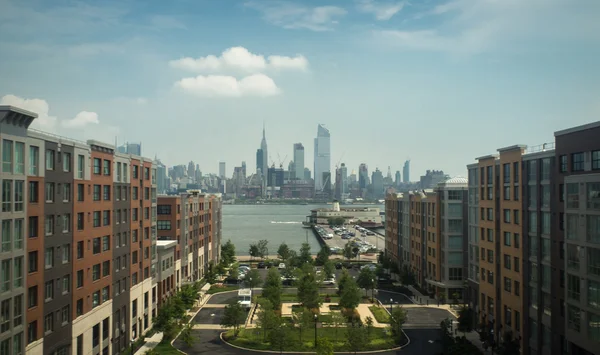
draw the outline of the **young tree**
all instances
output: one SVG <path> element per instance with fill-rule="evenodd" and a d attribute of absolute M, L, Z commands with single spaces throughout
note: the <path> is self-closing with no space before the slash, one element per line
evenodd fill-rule
<path fill-rule="evenodd" d="M 221 261 L 227 266 L 235 262 L 235 245 L 230 241 L 232 240 L 227 240 L 227 242 L 221 246 Z"/>
<path fill-rule="evenodd" d="M 365 323 L 367 335 L 367 337 L 369 340 L 373 329 L 373 326 L 374 322 L 372 317 L 368 316 L 365 319 Z"/>
<path fill-rule="evenodd" d="M 455 292 L 451 294 L 451 298 L 455 307 L 456 306 L 459 304 L 460 294 L 457 292 Z"/>
<path fill-rule="evenodd" d="M 180 335 L 181 339 L 186 345 L 188 348 L 192 347 L 194 343 L 196 338 L 192 335 L 192 327 L 191 323 L 187 323 L 183 328 Z"/>
<path fill-rule="evenodd" d="M 346 319 L 342 313 L 340 312 L 332 312 L 331 315 L 331 320 L 334 325 L 335 328 L 334 333 L 335 340 L 337 341 L 338 337 L 338 327 L 345 325 L 347 323 Z"/>
<path fill-rule="evenodd" d="M 268 257 L 268 240 L 260 240 L 257 245 L 257 249 L 258 255 L 256 255 L 262 259 L 263 259 L 266 257 Z"/>
<path fill-rule="evenodd" d="M 302 341 L 303 330 L 309 329 L 313 321 L 314 314 L 307 308 L 303 308 L 301 311 L 293 313 L 292 318 L 295 324 L 298 326 L 300 338 L 300 341 Z"/>
<path fill-rule="evenodd" d="M 262 282 L 262 279 L 260 273 L 257 269 L 251 269 L 246 275 L 244 279 L 244 283 L 247 287 L 251 288 L 255 288 L 259 286 Z"/>
<path fill-rule="evenodd" d="M 344 282 L 343 287 L 341 289 L 339 306 L 348 309 L 355 309 L 360 302 L 361 297 L 360 294 L 360 290 L 357 285 L 355 279 L 350 278 Z M 340 282 L 340 287 L 342 286 Z"/>
<path fill-rule="evenodd" d="M 268 330 L 272 329 L 277 323 L 278 316 L 275 314 L 273 306 L 271 302 L 268 299 L 262 298 L 259 302 L 259 307 L 260 305 L 259 311 L 257 317 L 257 323 L 259 327 L 263 333 L 263 341 L 265 341 Z"/>
<path fill-rule="evenodd" d="M 212 284 L 216 283 L 217 276 L 213 261 L 210 261 L 207 268 L 205 270 L 204 278 L 207 283 Z"/>
<path fill-rule="evenodd" d="M 251 258 L 255 258 L 259 256 L 259 249 L 258 244 L 254 243 L 251 243 L 249 247 L 249 256 L 250 254 Z"/>
<path fill-rule="evenodd" d="M 290 256 L 290 249 L 286 243 L 284 242 L 285 243 L 281 243 L 278 249 L 277 253 L 281 260 L 285 261 L 284 262 L 288 260 Z"/>
<path fill-rule="evenodd" d="M 333 344 L 326 338 L 319 338 L 317 341 L 316 354 L 319 355 L 333 355 L 334 353 L 333 349 Z"/>
<path fill-rule="evenodd" d="M 342 272 L 338 281 L 338 295 L 341 295 L 343 290 L 343 289 L 348 281 L 348 280 L 352 279 L 347 269 L 345 268 L 341 270 L 343 271 Z"/>
<path fill-rule="evenodd" d="M 330 254 L 331 256 L 331 252 L 328 246 L 324 245 L 318 253 L 315 260 L 315 263 L 318 267 L 324 265 L 329 259 Z"/>
<path fill-rule="evenodd" d="M 472 308 L 464 306 L 459 310 L 458 315 L 458 327 L 457 325 L 458 330 L 462 332 L 466 335 L 467 332 L 471 332 L 473 330 L 473 326 L 474 312 Z"/>
<path fill-rule="evenodd" d="M 323 271 L 324 274 L 327 279 L 332 278 L 335 273 L 335 266 L 332 260 L 326 260 L 328 261 L 324 264 Z"/>
<path fill-rule="evenodd" d="M 312 264 L 313 262 L 313 258 L 312 258 L 310 245 L 307 243 L 302 243 L 302 245 L 300 249 L 299 258 L 298 256 L 300 265 L 308 264 Z"/>
<path fill-rule="evenodd" d="M 375 278 L 376 278 L 375 274 L 370 268 L 366 267 L 365 267 L 361 269 L 357 279 L 357 283 L 359 287 L 365 289 L 365 295 L 367 295 L 368 290 L 374 289 L 376 285 Z"/>
<path fill-rule="evenodd" d="M 322 302 L 321 302 L 319 294 L 319 290 L 315 271 L 313 266 L 306 264 L 302 269 L 302 271 L 298 280 L 297 287 L 298 287 L 297 292 L 298 298 L 304 307 L 311 309 L 318 308 Z"/>
<path fill-rule="evenodd" d="M 366 331 L 365 327 L 359 327 L 351 326 L 347 327 L 346 334 L 346 339 L 349 349 L 355 353 L 364 349 L 368 342 Z"/>
<path fill-rule="evenodd" d="M 237 263 L 233 263 L 229 270 L 229 279 L 236 280 L 238 280 L 239 276 L 239 271 Z"/>
<path fill-rule="evenodd" d="M 398 343 L 402 338 L 402 325 L 404 324 L 406 317 L 406 313 L 402 307 L 398 307 L 393 310 L 390 319 L 390 329 L 392 334 L 394 338 Z"/>
<path fill-rule="evenodd" d="M 268 270 L 264 285 L 263 287 L 262 296 L 270 301 L 274 309 L 279 310 L 281 306 L 281 301 L 282 283 L 280 274 L 277 269 L 277 268 L 273 267 Z"/>
<path fill-rule="evenodd" d="M 272 347 L 279 350 L 281 352 L 290 345 L 293 344 L 292 329 L 283 322 L 282 322 L 281 318 L 278 318 L 277 323 L 274 327 L 269 333 L 269 341 Z"/>
<path fill-rule="evenodd" d="M 241 325 L 244 324 L 246 317 L 246 313 L 242 307 L 237 301 L 238 300 L 234 300 L 226 306 L 225 305 L 223 316 L 221 320 L 221 326 L 225 328 L 226 327 L 230 327 L 234 328 L 234 333 L 236 337 L 239 333 Z"/>
<path fill-rule="evenodd" d="M 344 247 L 343 252 L 344 257 L 349 260 L 356 257 L 356 254 L 352 243 L 351 242 L 347 242 Z"/>

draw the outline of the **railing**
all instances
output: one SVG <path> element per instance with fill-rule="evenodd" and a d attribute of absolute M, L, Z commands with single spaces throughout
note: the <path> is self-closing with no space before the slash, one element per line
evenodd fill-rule
<path fill-rule="evenodd" d="M 534 146 L 528 147 L 525 152 L 526 154 L 538 152 L 541 152 L 555 149 L 555 143 L 553 142 L 548 142 L 550 143 L 546 143 Z"/>

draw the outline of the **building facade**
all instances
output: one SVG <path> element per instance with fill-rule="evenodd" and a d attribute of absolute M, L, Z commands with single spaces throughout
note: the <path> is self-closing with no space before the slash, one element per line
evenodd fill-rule
<path fill-rule="evenodd" d="M 316 192 L 321 192 L 325 189 L 327 184 L 331 185 L 331 180 L 325 182 L 324 173 L 331 173 L 330 141 L 330 131 L 321 124 L 318 127 L 317 136 L 314 140 L 314 184 Z"/>

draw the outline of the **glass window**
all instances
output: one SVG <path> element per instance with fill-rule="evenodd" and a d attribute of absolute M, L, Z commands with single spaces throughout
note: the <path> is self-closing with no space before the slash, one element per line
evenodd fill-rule
<path fill-rule="evenodd" d="M 69 153 L 64 153 L 63 156 L 62 160 L 63 164 L 63 171 L 66 172 L 70 172 L 71 170 L 71 154 Z"/>
<path fill-rule="evenodd" d="M 560 158 L 560 172 L 567 172 L 568 166 L 567 155 L 561 155 Z"/>
<path fill-rule="evenodd" d="M 592 154 L 592 170 L 599 170 L 600 168 L 600 151 L 593 151 Z"/>
<path fill-rule="evenodd" d="M 8 219 L 4 219 L 6 220 L 2 220 L 2 234 L 1 238 L 2 242 L 1 249 L 2 252 L 7 252 L 11 251 L 12 247 L 12 220 Z"/>
<path fill-rule="evenodd" d="M 575 240 L 579 239 L 578 238 L 579 222 L 579 215 L 575 214 L 567 214 L 566 217 L 566 239 Z"/>
<path fill-rule="evenodd" d="M 12 210 L 12 189 L 13 181 L 11 180 L 2 180 L 2 212 L 11 212 Z"/>
<path fill-rule="evenodd" d="M 25 144 L 21 142 L 15 142 L 15 174 L 25 174 L 25 164 L 24 160 L 25 148 Z"/>
<path fill-rule="evenodd" d="M 52 150 L 46 150 L 46 169 L 49 170 L 54 170 L 54 162 L 55 152 Z"/>
<path fill-rule="evenodd" d="M 589 209 L 596 210 L 600 210 L 600 183 L 594 182 L 596 183 L 587 183 L 587 208 Z"/>
<path fill-rule="evenodd" d="M 13 141 L 8 140 L 4 139 L 3 141 L 2 150 L 2 171 L 8 173 L 13 173 Z"/>
<path fill-rule="evenodd" d="M 85 156 L 83 155 L 78 155 L 78 163 L 77 165 L 78 173 L 77 175 L 78 179 L 83 179 L 84 177 L 85 160 Z"/>
<path fill-rule="evenodd" d="M 573 153 L 571 157 L 572 161 L 572 169 L 570 169 L 574 172 L 583 171 L 584 169 L 584 155 L 583 151 L 578 153 Z"/>
<path fill-rule="evenodd" d="M 39 173 L 39 147 L 34 146 L 30 146 L 29 151 L 30 156 L 29 157 L 29 175 L 37 176 Z"/>

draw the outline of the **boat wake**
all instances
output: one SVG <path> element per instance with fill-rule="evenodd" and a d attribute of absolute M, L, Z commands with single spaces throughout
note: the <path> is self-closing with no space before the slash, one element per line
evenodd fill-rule
<path fill-rule="evenodd" d="M 269 223 L 274 224 L 300 224 L 303 222 L 291 221 L 272 221 Z"/>

